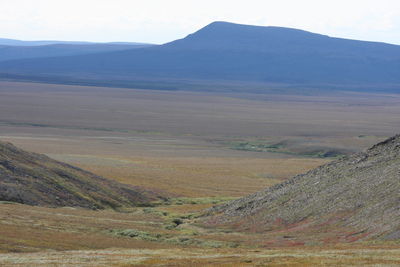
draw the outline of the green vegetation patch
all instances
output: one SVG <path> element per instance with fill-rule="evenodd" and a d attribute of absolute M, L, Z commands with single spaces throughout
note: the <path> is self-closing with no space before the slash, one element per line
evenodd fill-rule
<path fill-rule="evenodd" d="M 222 204 L 228 201 L 230 201 L 238 198 L 233 197 L 209 197 L 195 198 L 182 197 L 178 198 L 173 198 L 169 199 L 166 203 L 162 203 L 165 205 L 181 205 L 190 204 L 194 205 L 199 204 Z"/>
<path fill-rule="evenodd" d="M 257 152 L 263 152 L 278 153 L 287 154 L 306 157 L 319 158 L 332 158 L 341 157 L 347 153 L 338 149 L 326 147 L 321 147 L 297 148 L 288 146 L 285 141 L 274 143 L 268 142 L 264 140 L 254 140 L 252 141 L 235 141 L 228 143 L 228 144 L 231 149 L 244 151 Z"/>
<path fill-rule="evenodd" d="M 279 152 L 284 146 L 283 144 L 279 143 L 272 144 L 264 141 L 236 141 L 231 143 L 231 149 L 246 151 L 263 152 Z"/>
<path fill-rule="evenodd" d="M 0 201 L 0 204 L 18 204 L 20 203 L 9 201 Z"/>
<path fill-rule="evenodd" d="M 160 234 L 152 234 L 144 231 L 140 231 L 135 229 L 127 229 L 123 230 L 113 230 L 111 231 L 114 235 L 128 237 L 134 238 L 139 240 L 152 241 L 159 241 L 162 237 L 162 235 Z"/>
<path fill-rule="evenodd" d="M 139 240 L 165 243 L 177 245 L 188 246 L 194 246 L 212 248 L 218 248 L 237 247 L 238 245 L 237 243 L 217 241 L 211 240 L 206 240 L 185 236 L 174 236 L 170 234 L 149 233 L 147 232 L 134 229 L 126 229 L 122 230 L 112 230 L 110 231 L 113 235 L 132 238 Z"/>
<path fill-rule="evenodd" d="M 239 246 L 235 243 L 221 242 L 223 241 L 205 240 L 186 237 L 175 237 L 173 238 L 167 239 L 166 242 L 172 244 L 188 246 L 195 246 L 211 248 L 223 248 L 230 247 L 230 248 Z"/>

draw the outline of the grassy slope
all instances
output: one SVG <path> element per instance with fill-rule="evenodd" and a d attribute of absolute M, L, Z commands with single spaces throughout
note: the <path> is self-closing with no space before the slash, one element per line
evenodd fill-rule
<path fill-rule="evenodd" d="M 5 201 L 9 201 L 33 205 L 58 206 L 77 206 L 96 209 L 101 208 L 115 208 L 134 205 L 144 204 L 159 198 L 156 193 L 152 194 L 142 189 L 117 183 L 103 178 L 70 165 L 53 160 L 46 156 L 21 150 L 9 143 L 0 142 L 0 200 Z"/>

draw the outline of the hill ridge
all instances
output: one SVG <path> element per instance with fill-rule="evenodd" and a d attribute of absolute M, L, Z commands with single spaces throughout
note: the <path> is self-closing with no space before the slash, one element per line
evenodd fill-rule
<path fill-rule="evenodd" d="M 206 223 L 213 225 L 235 225 L 242 230 L 249 230 L 249 224 L 258 231 L 307 231 L 307 229 L 315 231 L 309 234 L 317 237 L 319 232 L 329 226 L 333 229 L 331 234 L 338 238 L 350 229 L 354 232 L 360 232 L 360 239 L 372 238 L 395 239 L 400 239 L 400 223 L 398 219 L 400 215 L 400 135 L 396 135 L 373 146 L 365 151 L 338 159 L 303 174 L 298 175 L 282 183 L 251 195 L 211 209 Z M 292 228 L 299 225 L 304 225 L 303 229 L 293 230 Z M 337 232 L 339 228 L 345 230 Z"/>
<path fill-rule="evenodd" d="M 140 205 L 145 205 L 152 201 L 166 199 L 162 194 L 143 189 L 143 188 L 126 185 L 101 177 L 76 167 L 52 159 L 47 156 L 22 150 L 9 143 L 4 142 L 0 142 L 0 201 L 4 201 L 15 202 L 23 204 L 54 207 L 67 206 L 80 207 L 94 209 L 98 209 L 111 208 L 115 209 Z"/>

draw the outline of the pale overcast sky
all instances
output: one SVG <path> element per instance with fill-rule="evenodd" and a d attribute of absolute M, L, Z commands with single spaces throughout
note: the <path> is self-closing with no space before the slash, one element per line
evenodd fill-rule
<path fill-rule="evenodd" d="M 400 0 L 197 0 L 43 0 L 0 0 L 0 37 L 28 40 L 47 40 L 114 41 L 125 41 L 159 43 L 163 43 L 183 37 L 214 21 L 228 21 L 238 23 L 271 26 L 279 26 L 297 28 L 333 36 L 356 39 L 378 41 L 400 44 Z"/>

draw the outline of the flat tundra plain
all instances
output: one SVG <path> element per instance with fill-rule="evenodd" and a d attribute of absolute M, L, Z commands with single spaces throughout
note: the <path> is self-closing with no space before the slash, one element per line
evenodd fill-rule
<path fill-rule="evenodd" d="M 400 264 L 399 244 L 370 242 L 349 245 L 319 244 L 298 247 L 294 244 L 281 248 L 277 240 L 276 247 L 263 247 L 261 234 L 226 233 L 216 230 L 199 228 L 191 224 L 192 219 L 208 207 L 260 190 L 325 163 L 340 155 L 360 151 L 381 140 L 400 132 L 400 96 L 380 94 L 336 93 L 315 96 L 266 94 L 257 95 L 204 93 L 91 87 L 13 82 L 0 82 L 0 140 L 11 142 L 24 149 L 46 155 L 121 182 L 165 191 L 173 198 L 169 205 L 146 208 L 136 208 L 125 214 L 109 211 L 99 212 L 65 208 L 59 209 L 43 208 L 1 203 L 0 240 L 0 265 L 40 266 L 55 265 L 61 262 L 77 266 L 92 262 L 92 266 L 121 266 L 159 264 L 169 266 L 204 266 L 216 264 L 223 266 L 250 266 L 260 264 L 275 266 L 349 265 L 394 266 Z M 133 228 L 143 234 L 133 238 L 121 235 L 120 230 Z M 177 218 L 183 220 L 184 224 L 178 226 L 170 225 Z M 185 250 L 187 246 L 197 248 Z"/>

